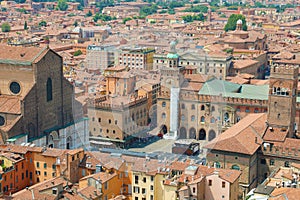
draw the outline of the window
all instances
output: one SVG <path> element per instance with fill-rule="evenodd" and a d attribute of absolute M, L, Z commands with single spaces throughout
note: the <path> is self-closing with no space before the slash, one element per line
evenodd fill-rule
<path fill-rule="evenodd" d="M 47 163 L 44 163 L 44 169 L 48 168 L 47 167 Z"/>
<path fill-rule="evenodd" d="M 38 161 L 36 164 L 37 168 L 41 167 L 40 166 Z"/>
<path fill-rule="evenodd" d="M 235 170 L 240 170 L 240 167 L 237 165 L 232 165 L 232 167 L 231 168 Z"/>
<path fill-rule="evenodd" d="M 181 121 L 184 121 L 185 120 L 185 116 L 183 115 L 181 115 Z"/>
<path fill-rule="evenodd" d="M 57 188 L 53 188 L 52 190 L 52 194 L 56 195 L 57 193 Z"/>
<path fill-rule="evenodd" d="M 145 194 L 146 192 L 146 188 L 142 188 L 142 194 Z"/>
<path fill-rule="evenodd" d="M 151 180 L 153 183 L 154 179 L 154 176 L 151 176 Z"/>
<path fill-rule="evenodd" d="M 134 193 L 139 193 L 140 192 L 139 187 L 134 186 Z"/>
<path fill-rule="evenodd" d="M 108 120 L 109 124 L 111 124 L 111 119 Z"/>
<path fill-rule="evenodd" d="M 203 104 L 201 107 L 201 110 L 205 110 L 205 106 Z"/>
<path fill-rule="evenodd" d="M 139 177 L 137 176 L 135 176 L 135 184 L 138 184 Z"/>
<path fill-rule="evenodd" d="M 193 114 L 191 117 L 191 121 L 195 121 L 195 116 Z"/>
<path fill-rule="evenodd" d="M 250 112 L 249 107 L 246 107 L 245 112 L 248 113 Z"/>
<path fill-rule="evenodd" d="M 274 159 L 270 159 L 270 164 L 272 167 L 275 163 L 275 160 Z"/>
<path fill-rule="evenodd" d="M 215 111 L 215 107 L 213 106 L 212 105 L 211 111 L 214 112 Z"/>
<path fill-rule="evenodd" d="M 162 107 L 166 107 L 166 102 L 162 102 Z"/>
<path fill-rule="evenodd" d="M 144 183 L 146 183 L 146 177 L 144 177 L 143 180 Z"/>
<path fill-rule="evenodd" d="M 204 123 L 205 121 L 205 117 L 203 115 L 201 118 L 201 122 Z"/>
<path fill-rule="evenodd" d="M 265 165 L 266 163 L 266 159 L 262 158 L 260 161 L 261 164 Z"/>
<path fill-rule="evenodd" d="M 0 116 L 0 126 L 3 126 L 5 123 L 5 118 L 2 116 Z"/>
<path fill-rule="evenodd" d="M 44 175 L 45 176 L 47 176 L 47 172 L 45 170 Z"/>
<path fill-rule="evenodd" d="M 290 167 L 290 163 L 287 161 L 285 161 L 284 166 L 286 167 Z"/>
<path fill-rule="evenodd" d="M 162 118 L 165 119 L 166 118 L 166 114 L 164 113 L 162 113 Z"/>
<path fill-rule="evenodd" d="M 215 168 L 221 168 L 221 164 L 219 162 L 215 162 L 214 165 Z"/>
<path fill-rule="evenodd" d="M 226 184 L 223 180 L 222 182 L 222 188 L 225 188 L 225 184 Z"/>
<path fill-rule="evenodd" d="M 118 121 L 116 119 L 115 121 L 115 125 L 117 125 Z"/>
<path fill-rule="evenodd" d="M 195 105 L 193 103 L 191 106 L 192 111 L 193 110 L 195 110 Z"/>
<path fill-rule="evenodd" d="M 53 96 L 52 91 L 52 80 L 53 79 L 49 78 L 47 80 L 46 90 L 47 88 L 47 102 L 52 100 L 53 97 L 52 94 Z"/>
<path fill-rule="evenodd" d="M 194 186 L 192 190 L 193 190 L 193 194 L 194 193 L 196 192 L 196 188 Z"/>
<path fill-rule="evenodd" d="M 181 107 L 183 109 L 185 109 L 185 104 L 182 104 Z"/>
<path fill-rule="evenodd" d="M 17 94 L 20 93 L 21 88 L 19 83 L 15 82 L 11 82 L 10 86 L 10 90 L 13 94 Z"/>
<path fill-rule="evenodd" d="M 22 180 L 24 180 L 24 173 L 22 173 Z"/>
<path fill-rule="evenodd" d="M 98 118 L 98 122 L 100 123 L 101 122 L 101 118 Z"/>
<path fill-rule="evenodd" d="M 211 123 L 215 123 L 215 118 L 213 116 L 210 121 Z"/>
<path fill-rule="evenodd" d="M 153 191 L 154 189 L 153 185 L 150 185 L 150 190 Z"/>
<path fill-rule="evenodd" d="M 28 170 L 26 170 L 26 178 L 28 178 Z"/>
<path fill-rule="evenodd" d="M 108 187 L 108 183 L 106 181 L 104 184 L 104 188 L 106 191 Z"/>
<path fill-rule="evenodd" d="M 212 180 L 209 180 L 208 185 L 211 186 L 212 186 Z"/>

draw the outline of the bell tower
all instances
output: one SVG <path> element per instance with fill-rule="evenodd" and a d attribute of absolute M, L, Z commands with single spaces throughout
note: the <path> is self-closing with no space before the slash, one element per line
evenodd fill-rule
<path fill-rule="evenodd" d="M 293 137 L 295 133 L 295 127 L 296 105 L 297 90 L 298 78 L 298 71 L 299 65 L 292 64 L 280 62 L 274 63 L 271 67 L 271 71 L 269 87 L 268 116 L 267 121 L 270 127 L 275 127 L 282 128 L 288 130 L 288 137 Z"/>

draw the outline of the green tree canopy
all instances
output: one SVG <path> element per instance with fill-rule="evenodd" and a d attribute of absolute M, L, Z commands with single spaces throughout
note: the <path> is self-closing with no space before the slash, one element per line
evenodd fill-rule
<path fill-rule="evenodd" d="M 184 12 L 198 12 L 207 13 L 208 9 L 208 7 L 206 6 L 200 5 L 196 5 L 198 6 L 193 6 L 190 8 L 185 9 Z"/>
<path fill-rule="evenodd" d="M 80 50 L 78 50 L 74 52 L 74 56 L 78 56 L 82 54 L 82 51 Z"/>
<path fill-rule="evenodd" d="M 200 21 L 204 21 L 205 18 L 203 14 L 201 12 L 200 14 L 192 16 L 193 15 L 187 15 L 182 17 L 182 19 L 186 22 Z"/>
<path fill-rule="evenodd" d="M 226 25 L 225 25 L 224 29 L 226 32 L 232 30 L 236 30 L 236 25 L 238 20 L 241 19 L 242 21 L 242 30 L 246 31 L 247 29 L 246 21 L 245 16 L 244 16 L 240 14 L 232 14 L 229 18 Z"/>
<path fill-rule="evenodd" d="M 78 26 L 78 22 L 76 20 L 73 25 L 76 27 Z"/>
<path fill-rule="evenodd" d="M 62 11 L 66 11 L 68 8 L 67 0 L 58 0 L 57 8 Z"/>
<path fill-rule="evenodd" d="M 144 17 L 152 14 L 156 13 L 158 8 L 156 4 L 152 4 L 149 8 L 149 6 L 143 6 L 140 10 L 140 16 Z"/>
<path fill-rule="evenodd" d="M 28 30 L 27 20 L 26 22 L 25 20 L 24 26 L 24 30 Z"/>
<path fill-rule="evenodd" d="M 87 14 L 86 13 L 86 17 L 91 17 L 93 15 L 91 11 L 89 10 Z"/>
<path fill-rule="evenodd" d="M 47 23 L 46 21 L 43 20 L 40 22 L 39 23 L 40 28 L 42 26 L 46 27 Z"/>
<path fill-rule="evenodd" d="M 9 32 L 11 29 L 11 25 L 10 27 L 9 23 L 6 22 L 1 25 L 2 32 Z"/>
<path fill-rule="evenodd" d="M 131 20 L 133 18 L 127 17 L 123 19 L 123 24 L 127 23 L 126 22 Z"/>

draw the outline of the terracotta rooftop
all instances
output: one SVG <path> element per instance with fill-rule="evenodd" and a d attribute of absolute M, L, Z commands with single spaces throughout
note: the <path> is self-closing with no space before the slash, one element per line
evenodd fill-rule
<path fill-rule="evenodd" d="M 0 95 L 0 113 L 18 114 L 21 114 L 21 105 L 20 98 L 18 96 L 6 95 Z"/>
<path fill-rule="evenodd" d="M 259 148 L 262 141 L 261 137 L 264 132 L 265 128 L 265 123 L 267 116 L 264 112 L 259 114 L 250 114 L 248 115 L 236 124 L 217 137 L 206 145 L 205 148 L 210 149 L 239 153 L 251 155 Z"/>
<path fill-rule="evenodd" d="M 49 50 L 50 49 L 38 47 L 20 47 L 4 45 L 0 45 L 0 63 L 16 64 L 27 65 L 31 65 L 31 63 L 38 62 L 41 57 L 41 55 L 45 55 L 43 54 Z"/>

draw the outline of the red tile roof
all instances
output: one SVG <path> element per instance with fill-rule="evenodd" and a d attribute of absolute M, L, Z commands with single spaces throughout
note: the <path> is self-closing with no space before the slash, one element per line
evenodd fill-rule
<path fill-rule="evenodd" d="M 213 140 L 206 145 L 205 148 L 210 149 L 239 153 L 250 155 L 254 154 L 260 146 L 262 142 L 261 138 L 265 128 L 265 123 L 267 116 L 264 112 L 259 114 L 249 114 L 239 122 L 230 128 Z M 254 141 L 257 140 L 257 143 Z"/>

